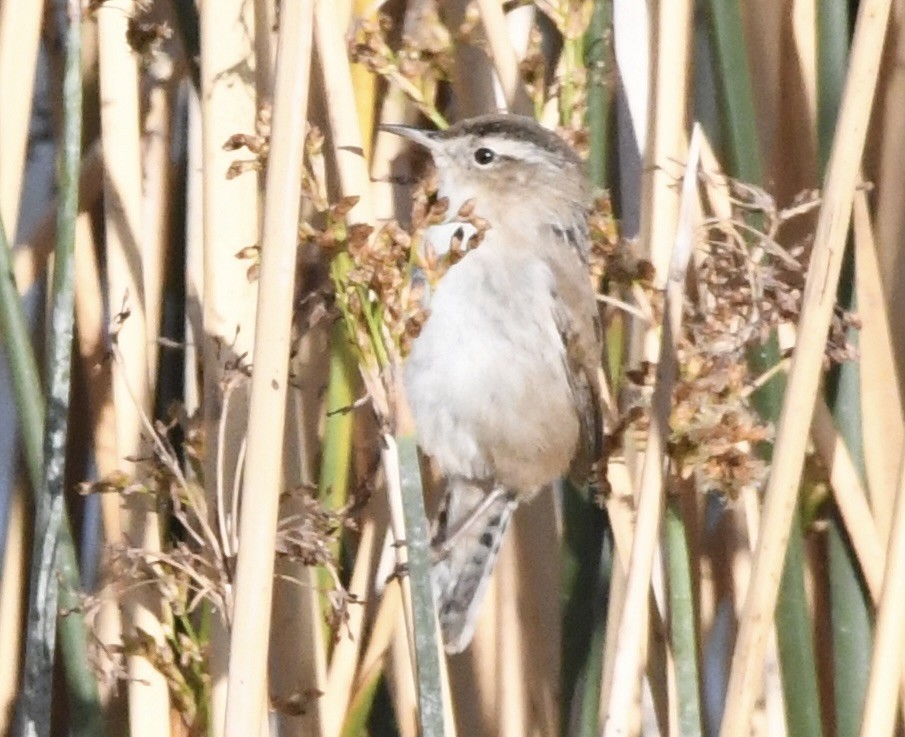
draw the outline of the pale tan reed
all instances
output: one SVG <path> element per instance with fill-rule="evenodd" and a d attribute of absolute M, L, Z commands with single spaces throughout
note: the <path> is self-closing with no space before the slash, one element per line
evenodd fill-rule
<path fill-rule="evenodd" d="M 811 433 L 817 450 L 829 469 L 834 496 L 860 565 L 872 599 L 878 602 L 882 584 L 885 561 L 884 541 L 879 537 L 877 525 L 869 507 L 867 493 L 843 439 L 839 435 L 831 413 L 822 397 L 817 399 Z"/>
<path fill-rule="evenodd" d="M 89 213 L 81 212 L 76 223 L 75 258 L 75 282 L 78 286 L 75 296 L 75 315 L 79 358 L 82 362 L 93 434 L 94 461 L 100 478 L 108 477 L 118 469 L 115 413 L 111 393 L 111 363 L 104 358 L 106 353 L 103 293 L 99 266 L 95 249 L 95 237 Z M 106 711 L 108 732 L 126 728 L 124 724 L 117 724 L 117 709 L 116 670 L 122 667 L 121 657 L 108 650 L 98 652 L 100 675 L 98 684 L 101 701 Z M 103 643 L 122 642 L 122 617 L 118 603 L 113 596 L 102 596 L 92 625 L 99 641 Z M 117 494 L 100 494 L 100 501 L 104 543 L 109 545 L 122 543 L 123 539 L 120 499 Z M 102 577 L 108 575 L 103 557 L 100 565 Z"/>
<path fill-rule="evenodd" d="M 491 59 L 498 79 L 502 87 L 507 108 L 510 112 L 526 114 L 531 111 L 530 101 L 522 84 L 519 69 L 519 60 L 510 40 L 506 22 L 501 4 L 496 0 L 476 0 L 486 35 Z"/>
<path fill-rule="evenodd" d="M 46 211 L 33 231 L 13 252 L 13 271 L 17 286 L 20 295 L 25 295 L 46 272 L 48 259 L 53 250 L 56 231 L 56 217 L 57 201 L 54 197 L 48 204 Z M 88 149 L 81 161 L 79 183 L 81 212 L 95 206 L 102 193 L 104 177 L 103 170 L 103 157 L 100 141 L 96 141 Z"/>
<path fill-rule="evenodd" d="M 251 384 L 247 458 L 242 487 L 243 498 L 254 501 L 243 505 L 240 518 L 240 545 L 235 584 L 236 591 L 230 647 L 225 734 L 229 737 L 260 735 L 266 714 L 266 677 L 278 505 L 282 487 L 281 459 L 283 446 L 293 293 L 298 235 L 299 202 L 312 50 L 313 0 L 302 0 L 283 6 L 277 51 L 270 159 L 266 175 L 260 279 L 256 318 L 254 371 Z"/>
<path fill-rule="evenodd" d="M 835 303 L 836 289 L 867 130 L 890 6 L 888 0 L 869 0 L 861 6 L 852 47 L 849 70 L 826 180 L 798 330 L 799 342 L 794 355 L 777 432 L 773 464 L 765 496 L 762 529 L 754 559 L 754 567 L 735 648 L 720 737 L 741 737 L 748 727 L 760 681 L 767 636 L 771 628 L 792 517 L 796 503 L 808 433 L 820 379 L 826 336 Z"/>
<path fill-rule="evenodd" d="M 0 99 L 4 100 L 3 113 L 0 117 L 0 213 L 10 243 L 15 243 L 20 203 L 22 197 L 23 181 L 37 59 L 44 3 L 39 1 L 23 3 L 6 1 L 0 4 Z"/>
<path fill-rule="evenodd" d="M 5 547 L 3 554 L 0 581 L 0 728 L 5 734 L 10 727 L 19 691 L 19 673 L 23 640 L 25 584 L 29 569 L 27 551 L 29 538 L 30 516 L 28 509 L 28 490 L 23 480 L 19 480 L 10 491 Z"/>
<path fill-rule="evenodd" d="M 119 468 L 115 415 L 111 389 L 111 364 L 106 359 L 106 330 L 100 269 L 94 245 L 94 236 L 89 213 L 83 212 L 78 217 L 76 229 L 75 258 L 75 276 L 78 286 L 75 297 L 75 313 L 79 354 L 84 366 L 89 407 L 94 430 L 93 449 L 99 477 L 107 477 Z M 119 497 L 111 494 L 103 494 L 100 499 L 105 542 L 119 543 L 123 536 Z"/>
<path fill-rule="evenodd" d="M 120 323 L 116 337 L 119 353 L 126 358 L 114 364 L 112 382 L 116 424 L 116 446 L 120 468 L 136 478 L 142 478 L 142 468 L 124 459 L 144 456 L 141 416 L 149 414 L 152 402 L 143 267 L 143 231 L 141 215 L 142 188 L 139 129 L 139 92 L 137 60 L 126 39 L 128 20 L 136 9 L 132 0 L 112 0 L 97 10 L 102 139 L 104 148 L 117 153 L 105 161 L 104 193 L 109 289 L 109 312 L 111 319 L 127 310 L 129 316 Z M 128 657 L 129 728 L 133 737 L 155 737 L 169 734 L 169 692 L 165 677 L 145 657 L 137 653 Z M 148 589 L 128 594 L 124 606 L 124 633 L 129 637 L 139 628 L 159 642 L 163 641 L 162 615 L 164 606 L 157 595 Z M 161 550 L 157 515 L 134 499 L 125 505 L 122 526 L 132 543 L 152 552 Z"/>
<path fill-rule="evenodd" d="M 638 486 L 637 514 L 629 568 L 625 602 L 618 629 L 611 690 L 604 696 L 606 712 L 603 728 L 603 737 L 619 737 L 629 732 L 629 712 L 622 706 L 635 700 L 639 688 L 639 679 L 644 664 L 641 658 L 649 614 L 649 596 L 663 506 L 666 466 L 665 446 L 668 430 L 672 388 L 676 380 L 676 343 L 681 325 L 685 286 L 685 276 L 693 248 L 692 217 L 696 194 L 697 173 L 700 162 L 700 128 L 696 130 L 683 181 L 682 198 L 667 275 L 667 313 L 664 320 L 650 427 L 648 431 L 641 475 Z"/>
<path fill-rule="evenodd" d="M 260 241 L 259 178 L 251 173 L 227 180 L 226 174 L 231 162 L 247 156 L 224 150 L 224 144 L 233 133 L 254 134 L 258 102 L 254 80 L 235 72 L 239 69 L 257 69 L 255 40 L 261 34 L 248 35 L 248 28 L 255 28 L 252 4 L 241 0 L 222 0 L 200 4 L 201 64 L 200 115 L 200 163 L 194 153 L 191 160 L 200 164 L 200 171 L 190 171 L 190 183 L 200 182 L 200 191 L 190 194 L 193 207 L 190 211 L 190 253 L 199 254 L 189 264 L 189 275 L 195 277 L 188 285 L 191 305 L 196 304 L 193 326 L 194 350 L 204 364 L 204 383 L 200 390 L 208 452 L 205 457 L 205 494 L 210 506 L 222 512 L 232 505 L 231 490 L 240 474 L 237 461 L 248 425 L 248 391 L 245 383 L 238 386 L 230 413 L 224 418 L 221 394 L 228 362 L 243 354 L 253 364 L 255 335 L 254 314 L 257 286 L 246 278 L 247 264 L 235 258 L 237 252 Z M 214 737 L 223 737 L 225 724 L 229 639 L 225 624 L 230 612 L 216 612 L 211 621 L 210 671 L 211 679 L 211 732 Z"/>
<path fill-rule="evenodd" d="M 677 184 L 687 155 L 688 137 L 688 112 L 692 17 L 693 3 L 687 0 L 659 3 L 656 20 L 657 42 L 652 66 L 654 78 L 642 180 L 641 225 L 641 241 L 648 249 L 649 257 L 655 269 L 655 286 L 663 289 L 667 282 L 679 211 L 680 190 Z"/>
<path fill-rule="evenodd" d="M 902 655 L 905 650 L 905 630 L 902 626 L 901 613 L 905 607 L 905 459 L 903 457 L 887 556 L 888 560 L 878 612 L 868 687 L 865 699 L 863 719 L 860 733 L 861 737 L 889 737 L 894 733 L 903 665 Z"/>
<path fill-rule="evenodd" d="M 857 306 L 861 322 L 859 346 L 864 459 L 869 497 L 881 545 L 888 540 L 893 514 L 899 460 L 905 446 L 905 420 L 902 413 L 902 392 L 898 378 L 892 338 L 893 330 L 887 305 L 876 242 L 868 204 L 868 192 L 861 190 L 855 194 L 853 217 Z"/>

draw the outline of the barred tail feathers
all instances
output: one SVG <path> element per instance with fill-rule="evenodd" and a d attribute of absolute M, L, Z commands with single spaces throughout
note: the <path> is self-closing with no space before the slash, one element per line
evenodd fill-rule
<path fill-rule="evenodd" d="M 443 506 L 439 513 L 432 545 L 435 557 L 432 573 L 433 585 L 445 648 L 448 653 L 462 653 L 472 639 L 480 608 L 511 517 L 517 505 L 514 495 L 499 486 L 490 490 L 485 486 L 459 479 L 451 479 L 449 484 Z"/>

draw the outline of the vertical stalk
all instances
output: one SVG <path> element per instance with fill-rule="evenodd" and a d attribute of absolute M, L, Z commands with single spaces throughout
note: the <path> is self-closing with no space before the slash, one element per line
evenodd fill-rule
<path fill-rule="evenodd" d="M 18 231 L 18 217 L 24 183 L 23 179 L 27 148 L 44 4 L 41 0 L 25 3 L 5 2 L 0 5 L 0 98 L 6 101 L 0 121 L 0 212 L 6 224 L 8 238 L 15 244 Z"/>
<path fill-rule="evenodd" d="M 116 447 L 121 471 L 139 481 L 147 480 L 148 469 L 135 461 L 147 454 L 147 440 L 143 432 L 143 421 L 152 414 L 152 383 L 150 374 L 144 274 L 145 238 L 141 215 L 142 179 L 138 69 L 138 60 L 127 39 L 130 19 L 137 10 L 135 0 L 107 0 L 97 10 L 100 106 L 102 143 L 107 155 L 104 160 L 104 212 L 110 321 L 117 326 L 112 337 L 117 358 L 112 364 L 112 384 L 116 429 Z M 170 701 L 166 679 L 146 654 L 134 651 L 127 656 L 129 708 L 129 726 L 132 737 L 160 737 L 168 733 Z M 161 596 L 151 588 L 129 590 L 123 601 L 123 629 L 126 642 L 144 632 L 161 646 L 164 639 L 163 618 L 166 606 Z M 131 544 L 146 551 L 161 551 L 158 511 L 137 494 L 122 500 L 123 529 Z"/>
<path fill-rule="evenodd" d="M 421 737 L 444 737 L 445 732 L 442 679 L 435 608 L 430 575 L 430 552 L 417 447 L 413 433 L 405 431 L 396 438 L 398 457 L 406 557 L 411 594 L 411 625 L 418 698 L 418 717 Z"/>
<path fill-rule="evenodd" d="M 607 75 L 611 72 L 612 0 L 595 0 L 590 21 L 584 40 L 584 59 L 587 70 L 587 123 L 590 135 L 590 154 L 588 162 L 589 177 L 593 188 L 603 188 L 606 183 L 608 160 L 608 153 L 610 149 L 610 119 L 612 99 L 612 92 L 607 80 Z"/>
<path fill-rule="evenodd" d="M 196 345 L 203 363 L 202 411 L 207 445 L 204 462 L 205 495 L 210 509 L 224 512 L 233 506 L 232 492 L 241 469 L 237 466 L 248 425 L 248 386 L 226 367 L 254 363 L 254 307 L 258 287 L 246 278 L 247 263 L 234 258 L 234 254 L 260 241 L 259 177 L 251 173 L 229 179 L 226 174 L 232 161 L 242 157 L 223 149 L 231 134 L 254 134 L 258 100 L 251 70 L 256 65 L 253 3 L 242 0 L 222 0 L 200 3 L 200 19 L 195 18 L 195 3 L 190 0 L 178 0 L 176 7 L 184 34 L 191 38 L 196 31 L 200 37 L 200 195 L 200 240 L 201 257 L 193 264 L 201 295 L 201 324 L 194 324 Z M 222 737 L 224 732 L 229 651 L 228 612 L 210 612 L 210 737 Z M 223 386 L 230 380 L 237 383 L 226 414 Z M 221 541 L 228 555 L 234 554 L 229 540 Z M 237 69 L 249 70 L 248 74 L 235 75 Z"/>
<path fill-rule="evenodd" d="M 562 707 L 560 721 L 562 734 L 577 737 L 597 737 L 599 730 L 600 695 L 602 683 L 603 649 L 606 632 L 606 617 L 612 562 L 612 533 L 607 512 L 592 500 L 587 490 L 575 489 L 565 480 L 562 498 L 563 512 L 563 565 L 562 585 L 563 609 L 561 672 L 560 683 Z"/>
<path fill-rule="evenodd" d="M 834 514 L 830 521 L 828 554 L 830 590 L 830 620 L 833 637 L 833 685 L 836 732 L 839 737 L 854 737 L 858 734 L 870 670 L 871 632 L 869 599 L 844 526 L 838 514 Z M 835 0 L 817 4 L 817 55 L 818 59 L 817 114 L 818 159 L 821 177 L 828 161 L 845 78 L 850 33 L 848 3 Z M 866 485 L 862 428 L 860 363 L 851 360 L 836 367 L 828 382 L 827 393 L 835 421 L 862 483 Z M 838 295 L 839 303 L 849 309 L 855 309 L 853 249 L 849 249 Z M 857 348 L 860 332 L 853 328 L 847 331 L 846 340 Z"/>
<path fill-rule="evenodd" d="M 700 705 L 700 683 L 698 665 L 698 645 L 696 640 L 695 617 L 691 569 L 687 538 L 678 505 L 675 500 L 670 500 L 666 506 L 665 525 L 669 588 L 670 635 L 676 667 L 676 681 L 678 697 L 678 734 L 682 737 L 700 737 L 702 727 Z"/>
<path fill-rule="evenodd" d="M 14 396 L 28 472 L 34 489 L 40 490 L 43 476 L 43 459 L 44 409 L 39 371 L 30 339 L 27 319 L 17 289 L 12 268 L 12 249 L 6 233 L 3 218 L 0 214 L 0 333 L 12 379 Z"/>
<path fill-rule="evenodd" d="M 97 735 L 103 732 L 96 681 L 87 660 L 87 640 L 83 618 L 69 614 L 78 608 L 79 577 L 72 538 L 66 519 L 64 484 L 74 320 L 74 252 L 82 126 L 81 6 L 78 0 L 69 0 L 65 42 L 63 142 L 61 147 L 60 190 L 47 368 L 48 411 L 44 432 L 41 492 L 36 499 L 35 528 L 27 631 L 20 735 L 49 736 L 55 647 L 58 625 L 69 691 L 73 734 Z M 35 405 L 30 422 L 40 422 L 40 402 L 32 396 Z M 31 471 L 41 458 L 33 447 L 28 453 Z M 28 443 L 35 433 L 35 427 L 25 433 Z M 4 242 L 0 247 L 8 256 L 8 244 Z M 20 349 L 30 352 L 30 346 L 20 345 Z M 65 612 L 58 624 L 58 613 Z"/>
<path fill-rule="evenodd" d="M 273 588 L 274 555 L 279 497 L 282 490 L 282 456 L 290 342 L 292 306 L 295 277 L 302 166 L 311 62 L 314 0 L 301 0 L 283 5 L 278 42 L 270 156 L 266 176 L 260 279 L 256 317 L 254 370 L 252 374 L 246 467 L 243 479 L 243 497 L 253 502 L 242 505 L 240 520 L 240 544 L 235 583 L 236 596 L 230 645 L 225 731 L 227 737 L 246 737 L 260 734 L 265 717 L 267 656 Z"/>
<path fill-rule="evenodd" d="M 890 12 L 890 0 L 865 0 L 860 8 L 836 135 L 833 141 L 797 333 L 798 343 L 793 357 L 777 431 L 772 468 L 764 498 L 763 520 L 733 659 L 721 736 L 736 737 L 747 730 L 757 694 L 751 686 L 758 681 L 771 620 L 779 592 L 778 582 L 791 531 L 811 421 L 820 381 L 826 340 L 834 308 L 848 226 L 878 79 L 881 54 Z"/>
<path fill-rule="evenodd" d="M 790 532 L 790 540 L 780 580 L 776 631 L 789 729 L 797 735 L 818 737 L 822 732 L 819 703 L 816 665 L 804 587 L 804 563 L 801 524 L 796 502 Z M 740 13 L 736 0 L 711 0 L 710 4 L 724 110 L 724 131 L 729 174 L 756 185 L 763 184 L 763 170 L 759 146 L 750 72 L 748 68 Z M 785 385 L 782 375 L 778 374 L 753 395 L 754 405 L 764 420 L 775 423 L 779 417 Z M 759 375 L 779 363 L 780 357 L 776 336 L 772 334 L 765 344 L 748 351 L 748 362 L 754 375 Z M 762 452 L 769 454 L 769 448 L 761 448 Z"/>

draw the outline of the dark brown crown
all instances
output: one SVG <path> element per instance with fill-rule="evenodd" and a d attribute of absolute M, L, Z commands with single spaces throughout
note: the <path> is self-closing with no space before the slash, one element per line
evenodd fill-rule
<path fill-rule="evenodd" d="M 493 113 L 470 118 L 458 122 L 447 129 L 436 134 L 436 138 L 443 140 L 465 135 L 483 137 L 496 135 L 505 138 L 530 143 L 540 148 L 562 156 L 577 166 L 581 166 L 582 162 L 572 148 L 555 133 L 545 128 L 532 118 L 525 116 Z"/>

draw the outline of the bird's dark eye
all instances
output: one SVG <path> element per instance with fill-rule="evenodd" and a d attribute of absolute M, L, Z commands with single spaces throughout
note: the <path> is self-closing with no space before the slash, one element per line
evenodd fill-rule
<path fill-rule="evenodd" d="M 491 149 L 484 147 L 480 147 L 474 153 L 474 161 L 480 165 L 489 165 L 495 158 L 495 153 Z"/>

